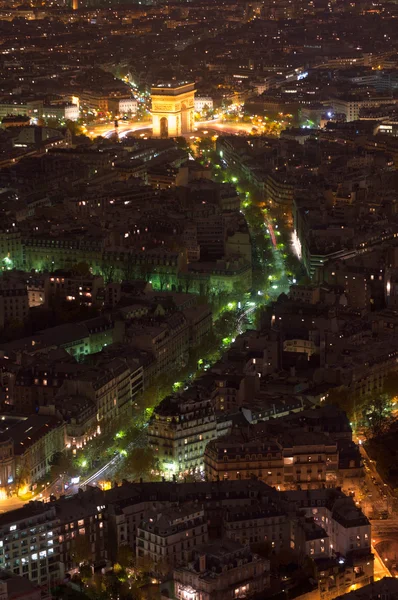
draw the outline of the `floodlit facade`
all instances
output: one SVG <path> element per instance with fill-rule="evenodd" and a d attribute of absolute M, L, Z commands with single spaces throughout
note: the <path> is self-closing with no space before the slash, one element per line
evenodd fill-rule
<path fill-rule="evenodd" d="M 195 90 L 194 83 L 183 82 L 179 83 L 175 83 L 160 84 L 152 89 L 151 93 L 152 97 L 152 109 L 153 131 L 153 136 L 165 138 L 176 136 L 193 131 L 194 121 L 194 96 Z"/>

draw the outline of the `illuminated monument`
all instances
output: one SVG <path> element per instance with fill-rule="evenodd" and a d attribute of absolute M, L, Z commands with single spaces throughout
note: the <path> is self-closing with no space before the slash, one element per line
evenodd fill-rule
<path fill-rule="evenodd" d="M 194 83 L 180 82 L 171 82 L 173 83 L 161 84 L 152 88 L 151 92 L 152 102 L 152 110 L 153 132 L 153 136 L 164 138 L 178 136 L 193 131 L 194 125 L 194 98 L 195 88 Z"/>

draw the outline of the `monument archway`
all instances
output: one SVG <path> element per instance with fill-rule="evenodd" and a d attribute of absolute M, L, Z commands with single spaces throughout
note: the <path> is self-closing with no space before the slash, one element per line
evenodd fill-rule
<path fill-rule="evenodd" d="M 167 117 L 162 117 L 160 120 L 160 137 L 163 138 L 167 138 L 168 136 L 168 121 Z"/>
<path fill-rule="evenodd" d="M 152 101 L 153 136 L 157 137 L 178 136 L 193 131 L 194 123 L 193 117 L 194 113 L 194 100 L 195 88 L 194 83 L 180 82 L 171 82 L 152 87 L 151 93 Z M 167 135 L 165 135 L 166 131 L 166 121 L 167 123 Z"/>

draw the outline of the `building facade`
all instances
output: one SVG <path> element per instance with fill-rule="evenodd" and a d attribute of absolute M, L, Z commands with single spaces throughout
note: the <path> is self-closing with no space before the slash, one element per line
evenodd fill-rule
<path fill-rule="evenodd" d="M 204 464 L 203 460 L 206 444 L 217 435 L 216 418 L 210 400 L 200 396 L 200 391 L 196 398 L 183 395 L 166 397 L 156 409 L 148 428 L 149 442 L 155 454 L 164 465 L 164 470 L 170 478 L 179 473 L 199 473 L 204 471 Z"/>
<path fill-rule="evenodd" d="M 153 136 L 165 138 L 176 136 L 193 131 L 194 121 L 194 95 L 195 91 L 194 84 L 184 82 L 182 83 L 170 83 L 153 87 L 151 92 L 152 102 Z"/>

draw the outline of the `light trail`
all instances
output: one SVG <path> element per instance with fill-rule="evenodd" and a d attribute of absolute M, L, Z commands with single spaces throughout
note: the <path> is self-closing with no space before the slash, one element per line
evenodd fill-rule
<path fill-rule="evenodd" d="M 113 469 L 124 457 L 120 454 L 117 454 L 111 459 L 97 471 L 85 480 L 79 483 L 78 487 L 82 487 L 83 488 L 92 483 L 94 483 L 109 470 Z M 126 449 L 127 452 L 133 449 L 134 447 L 141 446 L 146 436 L 146 432 L 142 431 L 141 433 Z M 147 424 L 143 427 L 146 428 Z"/>
<path fill-rule="evenodd" d="M 132 125 L 131 123 L 119 123 L 119 127 L 107 125 L 94 125 L 88 129 L 90 129 L 89 133 L 90 137 L 102 136 L 108 139 L 112 137 L 113 135 L 118 134 L 121 139 L 125 137 L 130 133 L 134 133 L 138 131 L 144 131 L 152 129 L 152 123 L 148 121 L 149 122 L 138 122 Z M 220 116 L 216 119 L 196 122 L 194 130 L 189 135 L 195 134 L 195 132 L 199 132 L 204 128 L 212 129 L 215 132 L 220 132 L 228 134 L 241 133 L 250 133 L 253 125 L 245 123 L 220 123 Z"/>
<path fill-rule="evenodd" d="M 270 234 L 272 245 L 273 243 L 274 248 L 278 247 L 277 246 L 277 243 L 275 234 L 274 229 L 272 223 L 269 219 L 265 218 L 265 222 Z"/>

